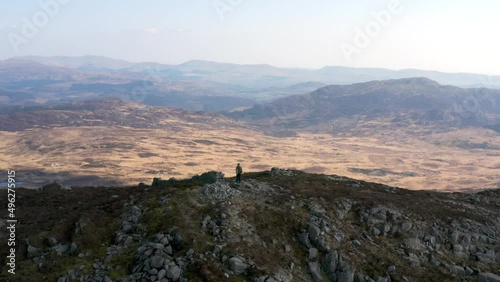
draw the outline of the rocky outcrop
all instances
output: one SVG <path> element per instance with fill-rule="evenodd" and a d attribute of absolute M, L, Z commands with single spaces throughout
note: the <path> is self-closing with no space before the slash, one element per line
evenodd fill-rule
<path fill-rule="evenodd" d="M 52 261 L 60 259 L 87 261 L 90 268 L 74 266 L 57 275 L 57 281 L 186 281 L 190 278 L 209 281 L 239 280 L 265 282 L 324 281 L 360 282 L 365 281 L 499 281 L 500 241 L 499 193 L 495 191 L 472 194 L 445 194 L 433 192 L 411 192 L 394 187 L 373 184 L 338 176 L 307 175 L 301 172 L 276 169 L 254 178 L 246 177 L 241 184 L 218 178 L 215 182 L 204 184 L 198 180 L 179 181 L 167 187 L 140 186 L 145 195 L 143 199 L 131 198 L 127 200 L 112 226 L 111 241 L 101 247 L 101 253 L 90 253 L 78 240 L 94 227 L 80 217 L 72 226 L 70 240 L 45 234 L 43 246 L 37 241 L 25 240 L 26 255 L 43 274 L 51 271 Z"/>

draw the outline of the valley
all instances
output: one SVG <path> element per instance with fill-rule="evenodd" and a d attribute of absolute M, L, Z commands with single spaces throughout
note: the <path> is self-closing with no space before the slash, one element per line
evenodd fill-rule
<path fill-rule="evenodd" d="M 452 191 L 469 191 L 498 187 L 500 180 L 497 173 L 500 166 L 500 136 L 493 130 L 482 128 L 466 128 L 446 133 L 423 134 L 419 137 L 414 133 L 430 131 L 417 126 L 408 134 L 409 127 L 398 130 L 389 129 L 361 134 L 342 133 L 334 134 L 301 132 L 289 137 L 275 137 L 265 134 L 257 128 L 216 115 L 155 107 L 113 99 L 64 106 L 65 110 L 47 110 L 42 113 L 22 113 L 12 116 L 19 128 L 0 132 L 0 151 L 4 157 L 0 160 L 0 168 L 18 170 L 18 178 L 28 187 L 35 187 L 56 181 L 65 185 L 86 186 L 150 183 L 153 177 L 170 178 L 185 178 L 210 170 L 223 171 L 228 177 L 233 176 L 236 163 L 241 162 L 245 172 L 256 171 L 278 167 L 297 169 L 313 173 L 344 175 L 364 180 L 413 189 Z M 360 122 L 357 126 L 358 130 L 371 127 Z M 41 116 L 45 116 L 45 126 L 38 124 Z"/>

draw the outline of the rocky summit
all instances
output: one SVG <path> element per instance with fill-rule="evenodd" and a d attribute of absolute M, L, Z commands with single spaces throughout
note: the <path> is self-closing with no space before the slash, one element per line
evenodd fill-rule
<path fill-rule="evenodd" d="M 221 173 L 212 172 L 185 180 L 172 179 L 154 187 L 144 184 L 131 187 L 62 187 L 55 183 L 36 190 L 17 189 L 18 242 L 16 275 L 9 274 L 4 260 L 0 281 L 254 281 L 258 282 L 285 281 L 337 281 L 341 282 L 386 281 L 467 281 L 500 282 L 500 190 L 486 190 L 475 193 L 445 193 L 429 191 L 414 191 L 332 175 L 309 174 L 299 171 L 274 168 L 269 171 L 243 174 L 241 183 L 235 183 L 233 178 L 224 178 Z M 3 243 L 0 247 L 2 261 L 7 257 L 7 246 Z M 1 195 L 1 205 L 6 206 L 6 195 Z"/>

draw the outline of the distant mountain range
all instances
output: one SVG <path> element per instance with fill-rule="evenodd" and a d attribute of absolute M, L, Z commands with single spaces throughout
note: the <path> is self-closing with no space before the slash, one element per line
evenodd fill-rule
<path fill-rule="evenodd" d="M 500 88 L 500 76 L 491 76 L 463 73 L 446 73 L 433 71 L 411 70 L 401 70 L 337 67 L 326 67 L 317 70 L 305 69 L 280 68 L 268 65 L 241 65 L 194 60 L 178 65 L 171 65 L 155 63 L 137 63 L 97 56 L 73 57 L 44 57 L 30 56 L 13 58 L 0 62 L 0 102 L 4 105 L 32 105 L 48 103 L 63 103 L 94 98 L 111 97 L 124 98 L 143 102 L 149 105 L 177 107 L 193 110 L 200 110 L 214 112 L 250 106 L 288 96 L 309 93 L 321 87 L 332 84 L 345 85 L 380 80 L 420 77 L 425 77 L 443 84 L 465 87 Z"/>
<path fill-rule="evenodd" d="M 38 62 L 45 65 L 88 71 L 104 71 L 155 72 L 161 76 L 172 78 L 188 78 L 194 80 L 205 80 L 222 83 L 244 86 L 252 88 L 285 87 L 300 83 L 312 81 L 327 84 L 349 84 L 369 81 L 417 77 L 425 77 L 445 85 L 452 85 L 464 87 L 475 87 L 500 88 L 500 76 L 491 76 L 468 73 L 450 73 L 412 69 L 394 70 L 379 68 L 356 68 L 337 66 L 327 66 L 317 70 L 294 68 L 280 68 L 265 64 L 245 65 L 194 60 L 178 65 L 173 65 L 154 63 L 133 63 L 122 60 L 96 56 L 72 57 L 48 57 L 30 56 L 18 58 Z"/>

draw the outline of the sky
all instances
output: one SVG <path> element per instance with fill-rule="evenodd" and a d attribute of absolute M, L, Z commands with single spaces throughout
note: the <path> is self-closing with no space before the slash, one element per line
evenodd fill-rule
<path fill-rule="evenodd" d="M 22 1 L 0 0 L 0 60 L 25 55 L 60 56 L 98 55 L 138 62 L 143 61 L 178 64 L 194 59 L 243 64 L 268 64 L 281 67 L 304 68 L 320 68 L 326 66 L 337 66 L 435 70 L 449 72 L 466 72 L 500 75 L 500 17 L 496 16 L 500 8 L 500 0 L 376 0 L 364 1 L 326 0 L 150 0 L 146 1 L 126 0 L 26 0 Z"/>

